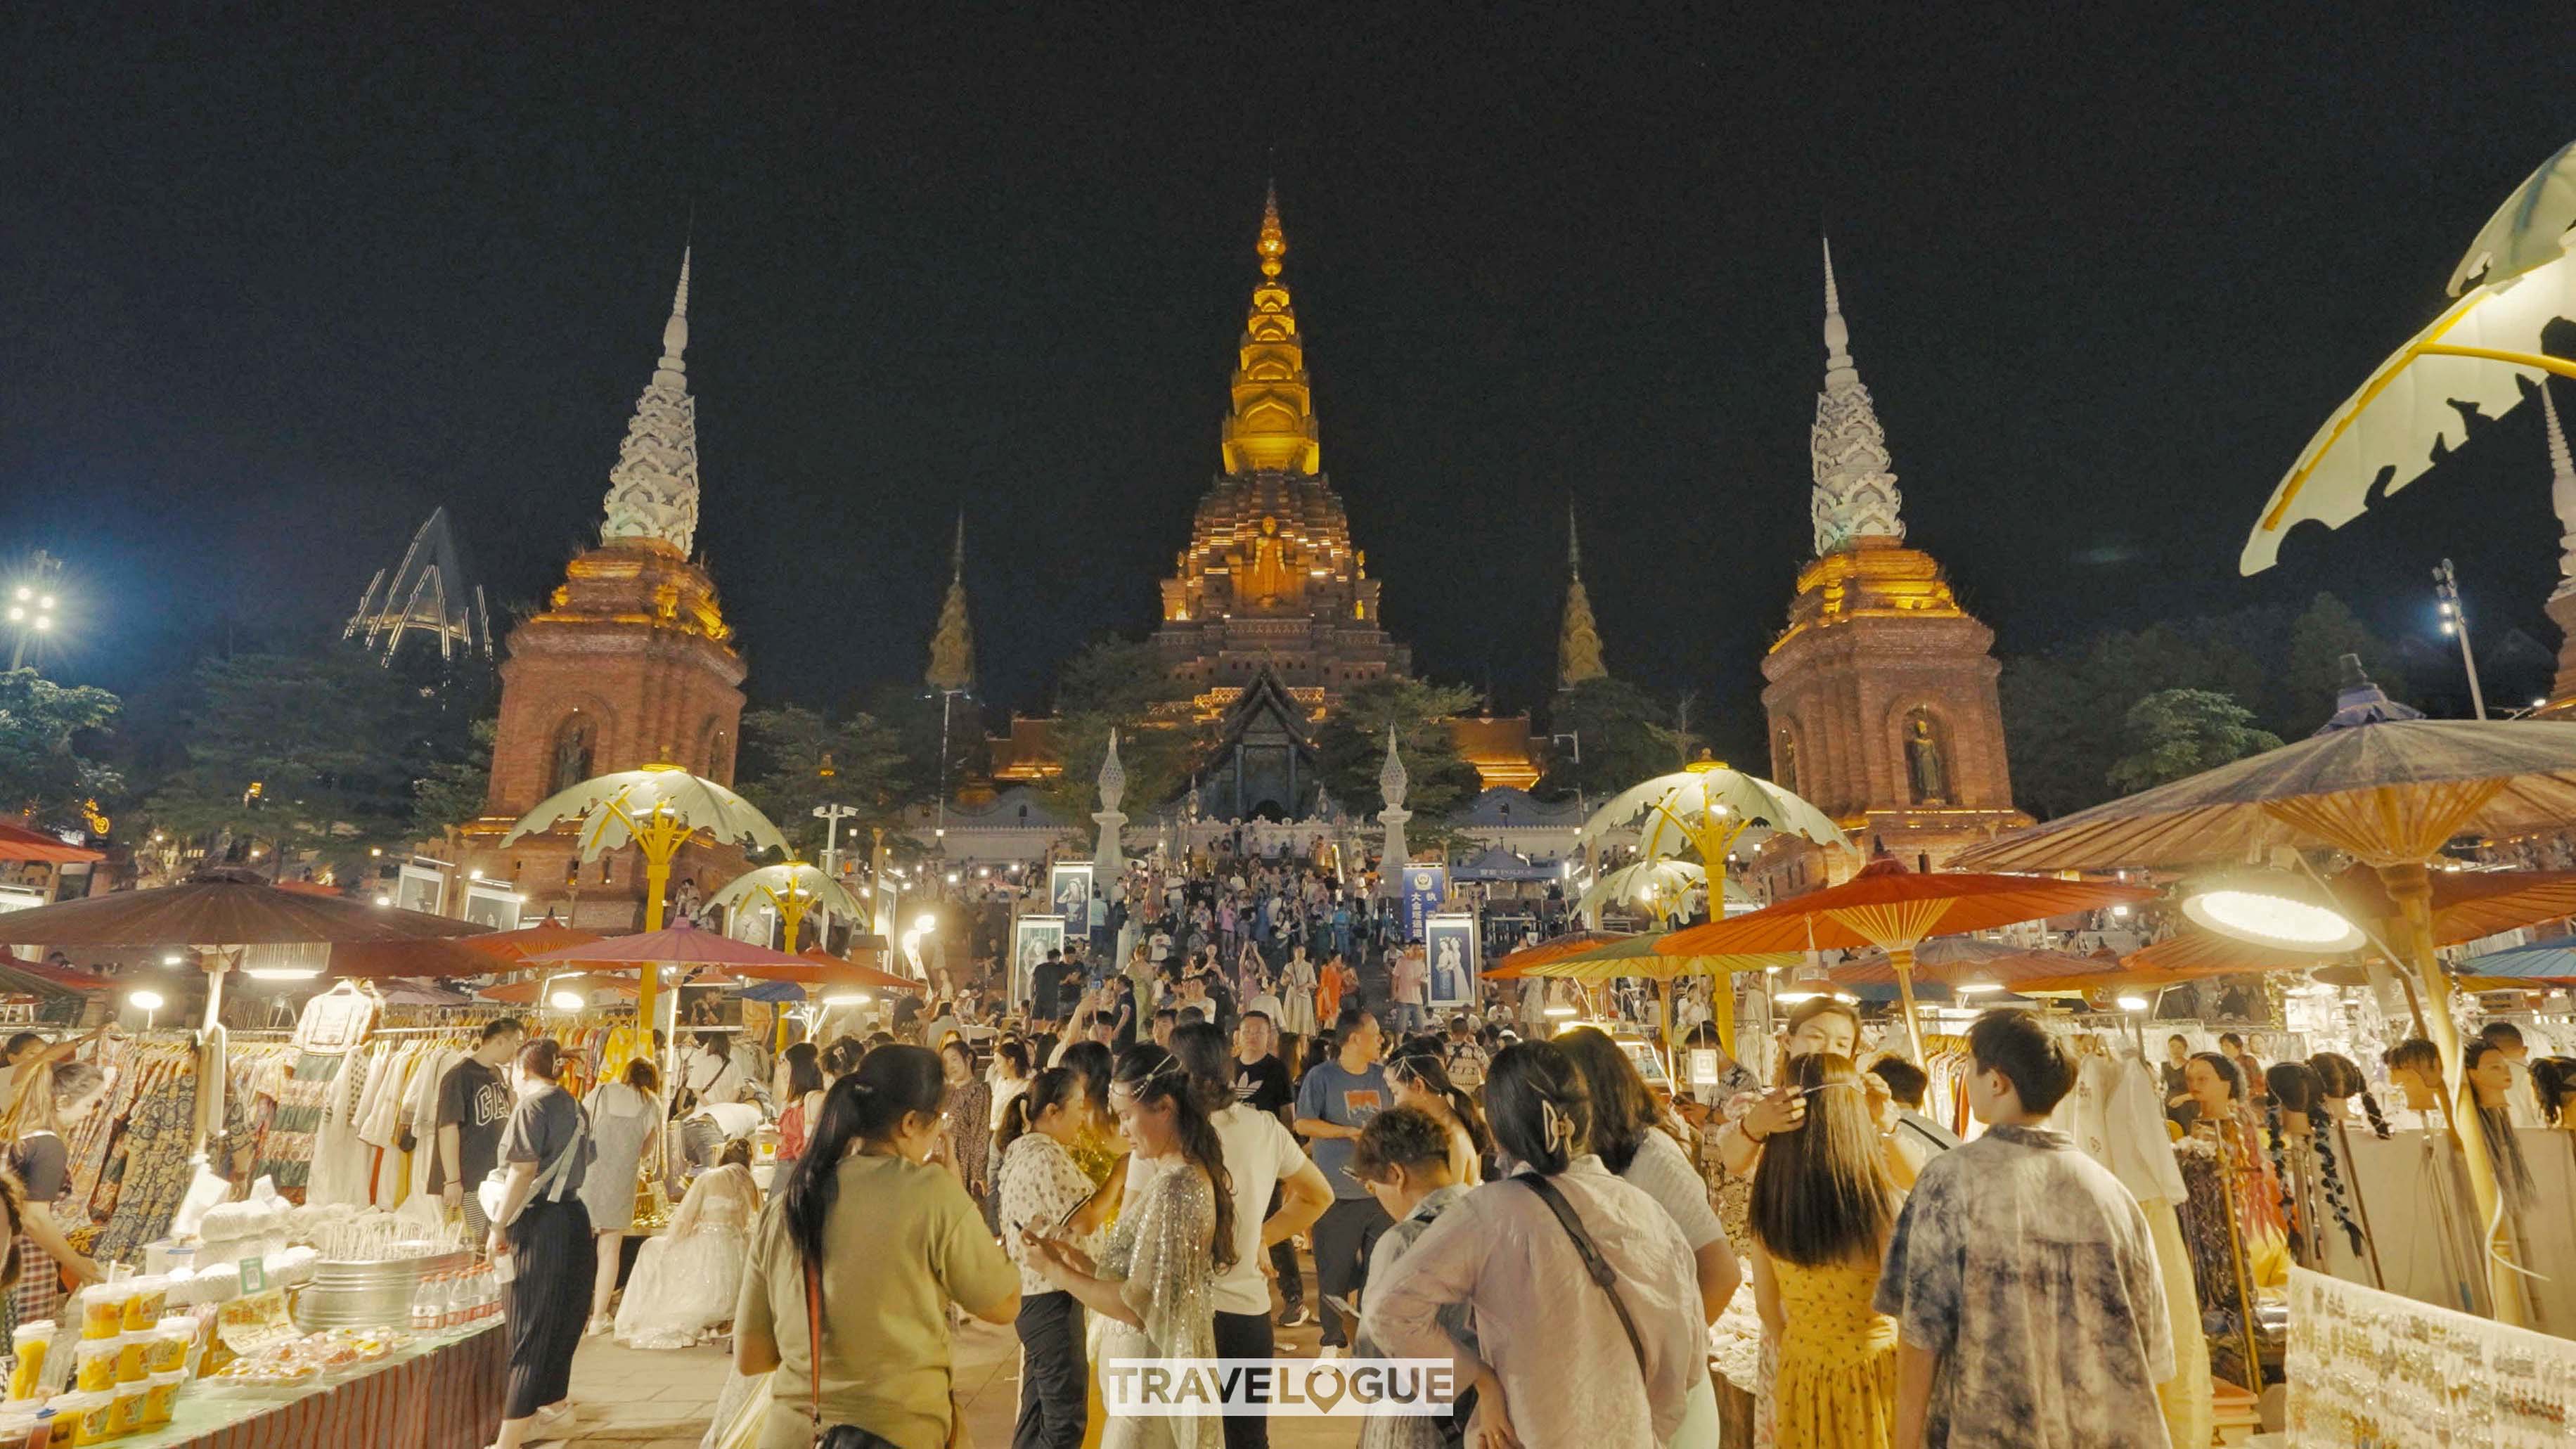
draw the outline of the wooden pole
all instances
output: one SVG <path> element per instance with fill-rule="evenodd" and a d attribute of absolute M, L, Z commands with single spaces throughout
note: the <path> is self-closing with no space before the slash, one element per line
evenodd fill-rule
<path fill-rule="evenodd" d="M 1912 943 L 1891 945 L 1886 948 L 1898 980 L 1907 1033 L 1912 1049 L 1914 1062 L 1919 1066 L 1927 1061 L 1920 1026 L 1919 1014 L 1911 980 L 1911 972 L 1914 961 L 1914 947 Z"/>

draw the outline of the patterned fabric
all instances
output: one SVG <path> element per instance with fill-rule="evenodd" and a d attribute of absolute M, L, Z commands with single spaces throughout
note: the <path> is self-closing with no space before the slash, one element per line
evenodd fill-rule
<path fill-rule="evenodd" d="M 1215 1357 L 1213 1314 L 1215 1199 L 1206 1175 L 1193 1169 L 1159 1173 L 1143 1196 L 1112 1231 L 1097 1263 L 1103 1277 L 1119 1281 L 1122 1298 L 1142 1319 L 1142 1327 L 1109 1321 L 1100 1360 Z M 1209 1417 L 1110 1418 L 1102 1438 L 1104 1449 L 1222 1449 L 1222 1420 Z"/>
<path fill-rule="evenodd" d="M 1003 1247 L 1020 1270 L 1021 1292 L 1029 1297 L 1057 1290 L 1028 1264 L 1016 1230 L 1020 1226 L 1049 1236 L 1098 1189 L 1065 1145 L 1041 1132 L 1030 1131 L 1013 1141 L 1003 1155 L 998 1188 Z"/>
<path fill-rule="evenodd" d="M 2156 1385 L 2173 1374 L 2171 1337 L 2150 1232 L 2141 1208 L 2108 1170 L 2076 1150 L 2066 1134 L 2004 1125 L 1926 1165 L 1898 1221 L 1872 1307 L 1896 1319 L 1905 1342 L 1940 1356 L 1926 1418 L 1925 1449 L 2165 1449 L 2168 1444 Z"/>
<path fill-rule="evenodd" d="M 196 1103 L 194 1078 L 181 1078 L 156 1089 L 136 1106 L 119 1162 L 110 1165 L 120 1173 L 114 1210 L 88 1254 L 96 1261 L 120 1261 L 139 1257 L 140 1246 L 163 1236 L 193 1177 L 188 1155 Z M 247 1143 L 248 1121 L 238 1094 L 226 1094 L 224 1133 L 208 1145 L 210 1163 L 223 1172 Z"/>
<path fill-rule="evenodd" d="M 947 1104 L 952 1160 L 958 1165 L 970 1195 L 981 1199 L 991 1188 L 987 1172 L 992 1088 L 980 1078 L 974 1078 L 951 1088 Z"/>
<path fill-rule="evenodd" d="M 55 1320 L 63 1298 L 59 1263 L 30 1236 L 21 1233 L 15 1240 L 20 1262 L 20 1278 L 7 1295 L 8 1319 L 4 1329 L 12 1334 L 19 1324 Z"/>
<path fill-rule="evenodd" d="M 1771 1267 L 1788 1328 L 1781 1344 L 1773 1397 L 1777 1443 L 1788 1449 L 1887 1449 L 1892 1436 L 1896 1398 L 1895 1321 L 1870 1309 L 1879 1274 L 1877 1262 L 1809 1266 L 1774 1258 Z"/>

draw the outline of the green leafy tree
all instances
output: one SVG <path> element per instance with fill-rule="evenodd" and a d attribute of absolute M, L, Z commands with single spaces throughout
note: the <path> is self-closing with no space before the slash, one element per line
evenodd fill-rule
<path fill-rule="evenodd" d="M 1546 798 L 1571 798 L 1578 790 L 1595 801 L 1641 781 L 1683 767 L 1696 741 L 1676 723 L 1673 712 L 1639 686 L 1610 676 L 1582 681 L 1558 694 L 1549 713 L 1548 726 L 1551 735 L 1575 734 L 1579 739 L 1580 765 L 1575 762 L 1576 747 L 1568 745 L 1555 751 L 1536 792 Z"/>
<path fill-rule="evenodd" d="M 793 706 L 749 712 L 742 718 L 743 757 L 736 788 L 779 827 L 803 859 L 818 860 L 830 831 L 825 821 L 811 814 L 816 807 L 838 803 L 860 812 L 842 823 L 838 834 L 846 851 L 856 831 L 863 840 L 868 826 L 892 826 L 911 793 L 911 771 L 898 733 L 864 712 L 836 720 L 809 708 Z"/>
<path fill-rule="evenodd" d="M 899 805 L 930 802 L 939 791 L 943 780 L 949 792 L 986 768 L 988 751 L 983 711 L 973 696 L 959 695 L 951 697 L 916 684 L 887 684 L 868 692 L 863 715 L 890 732 L 901 764 L 895 775 Z"/>
<path fill-rule="evenodd" d="M 2393 698 L 2405 701 L 2408 683 L 2395 647 L 2369 629 L 2338 597 L 2321 592 L 2289 628 L 2287 657 L 2279 674 L 2278 705 L 2270 714 L 2276 729 L 2285 735 L 2304 736 L 2323 724 L 2335 707 L 2342 655 L 2356 653 L 2373 680 Z"/>
<path fill-rule="evenodd" d="M 1088 830 L 1090 815 L 1099 809 L 1096 780 L 1114 727 L 1127 783 L 1121 809 L 1135 818 L 1180 796 L 1205 744 L 1207 731 L 1182 708 L 1196 691 L 1172 675 L 1162 653 L 1149 643 L 1103 636 L 1068 660 L 1060 671 L 1053 735 L 1063 769 L 1040 789 L 1048 806 L 1079 829 Z"/>
<path fill-rule="evenodd" d="M 0 673 L 0 815 L 16 815 L 43 826 L 78 826 L 94 802 L 108 806 L 123 790 L 123 780 L 115 770 L 93 757 L 122 708 L 117 695 L 96 687 L 59 685 L 29 667 Z"/>
<path fill-rule="evenodd" d="M 1480 776 L 1458 755 L 1447 720 L 1478 708 L 1481 696 L 1472 688 L 1390 676 L 1368 681 L 1351 689 L 1317 733 L 1316 743 L 1327 786 L 1335 800 L 1356 813 L 1374 814 L 1380 798 L 1378 779 L 1385 755 L 1389 726 L 1393 725 L 1410 782 L 1406 807 L 1416 817 L 1439 817 L 1481 791 Z M 1408 826 L 1408 836 L 1428 841 L 1429 819 L 1419 828 Z"/>
<path fill-rule="evenodd" d="M 355 646 L 334 646 L 312 654 L 248 654 L 204 662 L 197 671 L 197 707 L 186 749 L 188 764 L 153 793 L 145 807 L 153 826 L 177 835 L 269 842 L 277 865 L 304 854 L 337 868 L 358 865 L 374 849 L 398 849 L 423 835 L 419 782 L 472 753 L 472 722 L 481 712 L 466 680 L 457 695 L 443 692 L 440 677 L 400 663 L 390 667 Z"/>
<path fill-rule="evenodd" d="M 2108 783 L 2125 792 L 2134 792 L 2188 777 L 2280 746 L 2280 737 L 2255 726 L 2252 712 L 2224 693 L 2196 689 L 2171 689 L 2149 694 L 2132 705 L 2125 715 L 2123 731 L 2128 751 L 2108 772 Z"/>
<path fill-rule="evenodd" d="M 471 721 L 465 745 L 450 758 L 436 760 L 414 785 L 415 823 L 424 838 L 463 826 L 481 815 L 488 798 L 492 751 L 497 736 L 498 718 L 488 717 Z"/>

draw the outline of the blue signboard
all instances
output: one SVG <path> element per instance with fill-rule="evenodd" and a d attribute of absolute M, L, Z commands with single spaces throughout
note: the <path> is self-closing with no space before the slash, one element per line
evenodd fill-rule
<path fill-rule="evenodd" d="M 1406 942 L 1417 942 L 1425 939 L 1426 917 L 1445 908 L 1447 893 L 1447 872 L 1445 866 L 1408 864 L 1404 867 L 1403 890 L 1403 918 Z"/>

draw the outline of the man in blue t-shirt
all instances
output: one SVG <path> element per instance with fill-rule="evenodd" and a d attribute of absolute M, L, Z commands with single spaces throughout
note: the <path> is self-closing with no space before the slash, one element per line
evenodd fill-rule
<path fill-rule="evenodd" d="M 1319 1063 L 1308 1072 L 1297 1093 L 1295 1130 L 1309 1142 L 1310 1155 L 1334 1188 L 1335 1200 L 1311 1229 L 1319 1286 L 1326 1302 L 1321 1341 L 1323 1357 L 1339 1357 L 1350 1341 L 1345 1313 L 1356 1314 L 1370 1249 L 1391 1220 L 1362 1184 L 1347 1172 L 1354 1143 L 1369 1120 L 1392 1104 L 1391 1090 L 1378 1058 L 1383 1036 L 1380 1024 L 1362 1006 L 1345 1005 L 1334 1024 L 1338 1047 L 1335 1057 Z"/>

